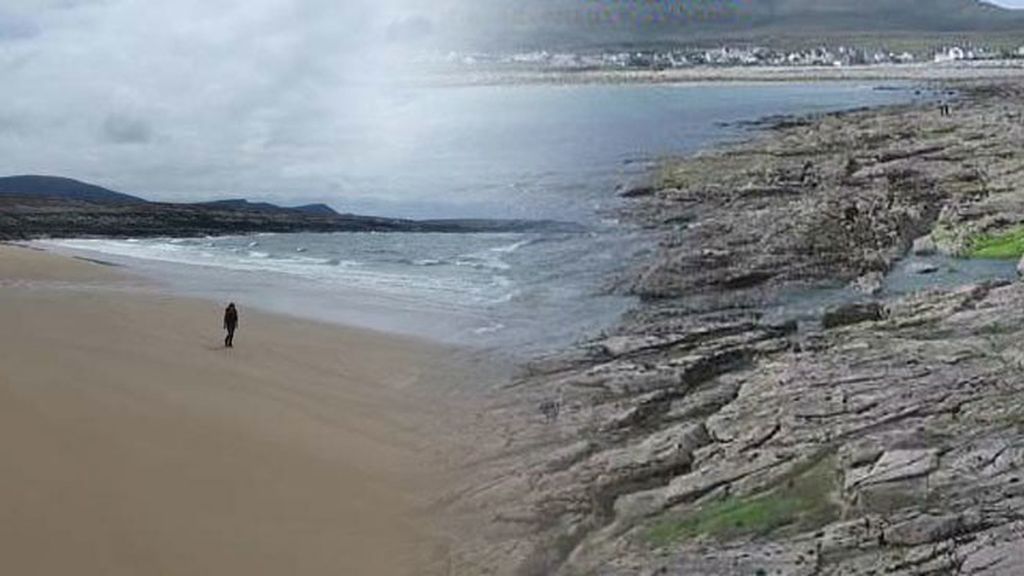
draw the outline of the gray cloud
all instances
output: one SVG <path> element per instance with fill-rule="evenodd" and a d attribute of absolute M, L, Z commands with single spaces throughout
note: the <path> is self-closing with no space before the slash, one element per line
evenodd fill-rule
<path fill-rule="evenodd" d="M 7 134 L 21 134 L 23 131 L 23 122 L 17 118 L 0 113 L 0 136 Z"/>
<path fill-rule="evenodd" d="M 23 40 L 37 36 L 40 32 L 40 28 L 33 20 L 5 10 L 0 7 L 0 42 L 4 41 Z"/>
<path fill-rule="evenodd" d="M 0 111 L 19 121 L 18 138 L 0 136 L 0 173 L 51 173 L 90 179 L 116 188 L 169 200 L 188 200 L 221 193 L 240 193 L 271 198 L 300 193 L 308 197 L 363 193 L 352 169 L 396 165 L 417 152 L 421 118 L 405 116 L 400 79 L 407 73 L 408 49 L 421 49 L 423 40 L 443 34 L 418 0 L 105 0 L 3 0 L 0 33 L 19 40 L 0 43 L 0 71 L 4 75 Z M 437 0 L 428 13 L 435 14 L 457 0 Z M 400 201 L 417 192 L 392 191 L 386 200 Z"/>
<path fill-rule="evenodd" d="M 151 141 L 151 128 L 147 122 L 139 118 L 117 114 L 110 114 L 103 123 L 101 133 L 104 140 L 117 144 L 130 144 L 145 143 Z"/>

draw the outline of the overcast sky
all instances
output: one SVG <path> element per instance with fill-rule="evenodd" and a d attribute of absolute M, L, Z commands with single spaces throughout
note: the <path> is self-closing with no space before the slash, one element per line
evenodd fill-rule
<path fill-rule="evenodd" d="M 381 93 L 394 94 L 386 82 L 399 75 L 398 63 L 407 61 L 407 44 L 423 31 L 419 11 L 427 5 L 435 18 L 460 0 L 15 0 L 1 0 L 0 11 L 0 175 L 28 173 L 67 175 L 151 198 L 173 200 L 234 196 L 277 199 L 326 200 L 344 208 L 346 199 L 368 193 L 347 178 L 354 161 L 364 170 L 375 158 L 367 153 L 368 143 L 378 156 L 414 152 L 431 142 L 417 140 L 415 126 L 395 123 L 389 110 L 381 110 Z M 1024 0 L 1000 2 L 1024 7 Z M 409 201 L 423 201 L 411 189 Z M 398 196 L 381 200 L 405 201 Z"/>
<path fill-rule="evenodd" d="M 0 174 L 35 173 L 71 176 L 146 197 L 176 200 L 215 196 L 330 198 L 359 192 L 344 189 L 344 162 L 351 148 L 363 145 L 348 123 L 373 116 L 374 94 L 395 71 L 395 63 L 405 60 L 394 34 L 416 35 L 415 0 L 1 0 L 0 15 Z M 378 125 L 375 136 L 388 138 L 398 128 Z"/>

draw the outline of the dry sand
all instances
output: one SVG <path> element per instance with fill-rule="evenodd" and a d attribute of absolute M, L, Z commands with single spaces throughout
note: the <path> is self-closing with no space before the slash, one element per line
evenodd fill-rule
<path fill-rule="evenodd" d="M 145 292 L 115 269 L 22 248 L 0 246 L 0 573 L 20 575 L 378 575 L 431 573 L 425 562 L 433 558 L 443 569 L 443 547 L 419 505 L 444 478 L 437 468 L 446 449 L 428 432 L 451 417 L 430 390 L 439 375 L 456 370 L 448 350 L 423 342 L 256 313 L 244 307 L 234 350 L 221 348 L 221 305 Z"/>

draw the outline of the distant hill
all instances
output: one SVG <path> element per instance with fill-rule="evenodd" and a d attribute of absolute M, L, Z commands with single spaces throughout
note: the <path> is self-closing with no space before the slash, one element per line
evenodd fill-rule
<path fill-rule="evenodd" d="M 25 175 L 21 176 L 0 177 L 0 197 L 31 197 L 104 204 L 138 204 L 147 202 L 141 198 L 117 192 L 91 184 L 68 178 L 50 176 Z"/>
<path fill-rule="evenodd" d="M 234 199 L 195 203 L 174 203 L 154 202 L 71 179 L 46 176 L 18 176 L 0 178 L 0 240 L 27 239 L 46 237 L 151 237 L 158 236 L 191 237 L 269 232 L 422 232 L 445 233 L 497 232 L 578 231 L 581 227 L 560 222 L 510 220 L 438 220 L 424 221 L 344 214 L 340 214 L 326 204 L 311 204 L 295 207 L 283 207 L 268 203 Z"/>
<path fill-rule="evenodd" d="M 263 202 L 251 202 L 245 199 L 229 199 L 199 203 L 201 205 L 217 208 L 261 212 L 271 212 L 288 211 L 297 212 L 310 215 L 329 216 L 338 216 L 339 213 L 325 204 L 312 204 L 294 207 L 284 207 L 269 203 Z"/>
<path fill-rule="evenodd" d="M 293 207 L 290 209 L 303 213 L 313 215 L 329 216 L 333 215 L 336 216 L 340 214 L 328 205 L 320 203 L 311 204 Z"/>
<path fill-rule="evenodd" d="M 0 178 L 0 198 L 42 199 L 97 204 L 147 204 L 152 203 L 140 197 L 118 192 L 70 178 L 38 175 L 21 175 Z M 252 202 L 246 199 L 228 199 L 196 203 L 195 206 L 203 206 L 215 209 L 257 212 L 295 212 L 308 215 L 331 216 L 340 215 L 334 209 L 324 204 L 312 204 L 294 207 L 284 207 L 264 202 Z"/>
<path fill-rule="evenodd" d="M 817 36 L 824 40 L 833 34 L 908 35 L 927 35 L 957 33 L 1014 33 L 1024 31 L 1024 12 L 999 7 L 978 0 L 592 0 L 520 0 L 514 3 L 478 2 L 461 17 L 477 25 L 465 28 L 476 32 L 468 41 L 508 48 L 545 48 L 699 42 L 720 39 L 798 37 Z"/>

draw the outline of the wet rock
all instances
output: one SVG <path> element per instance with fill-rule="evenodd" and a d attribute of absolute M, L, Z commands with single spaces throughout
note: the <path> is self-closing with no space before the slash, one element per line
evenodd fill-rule
<path fill-rule="evenodd" d="M 937 273 L 940 269 L 939 266 L 931 263 L 923 262 L 912 263 L 908 268 L 908 271 L 913 274 L 921 275 L 925 275 Z"/>
<path fill-rule="evenodd" d="M 867 322 L 875 322 L 884 319 L 884 309 L 882 305 L 876 302 L 843 305 L 826 311 L 822 319 L 823 328 L 830 329 Z"/>
<path fill-rule="evenodd" d="M 653 195 L 656 191 L 656 189 L 653 185 L 647 184 L 641 184 L 625 188 L 620 194 L 624 198 L 636 198 Z"/>

